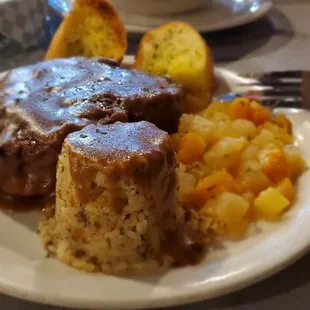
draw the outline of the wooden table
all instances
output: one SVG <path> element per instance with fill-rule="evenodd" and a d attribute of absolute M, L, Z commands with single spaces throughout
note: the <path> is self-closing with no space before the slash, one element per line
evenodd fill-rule
<path fill-rule="evenodd" d="M 310 0 L 278 0 L 269 16 L 252 24 L 235 29 L 205 36 L 213 50 L 217 66 L 221 66 L 241 72 L 260 71 L 286 69 L 310 69 Z M 176 310 L 225 310 L 229 309 L 238 310 L 297 310 L 310 310 L 310 253 L 302 259 L 276 276 L 236 293 L 213 300 L 174 308 Z M 21 53 L 16 51 L 16 47 L 12 46 L 0 55 L 0 71 L 19 65 L 34 62 L 42 57 L 44 51 L 34 50 Z M 0 295 L 0 309 L 11 310 L 21 309 L 26 310 L 55 310 L 60 308 L 40 305 Z M 136 47 L 134 38 L 128 51 L 132 53 Z"/>

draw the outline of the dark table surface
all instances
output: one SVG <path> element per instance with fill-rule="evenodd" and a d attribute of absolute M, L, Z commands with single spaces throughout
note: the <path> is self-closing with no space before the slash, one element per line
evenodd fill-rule
<path fill-rule="evenodd" d="M 268 16 L 254 23 L 238 28 L 217 33 L 209 34 L 205 36 L 214 53 L 216 65 L 241 72 L 261 71 L 285 69 L 310 69 L 310 0 L 276 0 L 274 8 Z M 193 310 L 218 309 L 251 310 L 270 309 L 291 310 L 295 309 L 310 310 L 310 253 L 295 264 L 273 277 L 241 291 L 216 299 L 196 304 L 188 305 L 175 308 L 181 310 L 189 309 Z M 0 71 L 41 60 L 45 51 L 38 49 L 33 49 L 23 52 L 18 46 L 11 43 L 1 48 L 0 42 Z M 41 305 L 23 301 L 0 294 L 0 309 L 13 310 L 17 309 L 30 310 L 55 310 L 60 308 Z M 129 55 L 134 53 L 139 39 L 138 37 L 130 37 Z"/>

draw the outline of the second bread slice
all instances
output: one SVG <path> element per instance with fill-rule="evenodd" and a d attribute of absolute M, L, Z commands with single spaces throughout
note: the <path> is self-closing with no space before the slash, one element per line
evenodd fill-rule
<path fill-rule="evenodd" d="M 186 93 L 186 99 L 183 108 L 183 112 L 196 112 L 204 108 L 210 101 L 214 87 L 214 72 L 213 61 L 210 50 L 205 41 L 193 27 L 183 22 L 173 22 L 155 29 L 144 36 L 139 46 L 135 62 L 135 68 L 148 72 L 155 75 L 166 75 L 183 85 Z"/>

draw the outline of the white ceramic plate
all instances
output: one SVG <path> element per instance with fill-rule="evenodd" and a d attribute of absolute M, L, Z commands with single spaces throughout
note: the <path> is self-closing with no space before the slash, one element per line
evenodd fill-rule
<path fill-rule="evenodd" d="M 168 22 L 175 20 L 187 22 L 193 25 L 197 29 L 202 32 L 210 32 L 238 26 L 249 23 L 258 19 L 267 14 L 272 7 L 272 0 L 206 0 L 205 6 L 195 11 L 176 15 L 162 16 L 144 16 L 135 14 L 123 13 L 119 7 L 120 14 L 128 32 L 133 33 L 143 33 Z M 68 9 L 72 4 L 73 0 L 49 0 L 58 11 L 63 11 L 63 15 L 67 14 Z"/>
<path fill-rule="evenodd" d="M 299 181 L 297 200 L 293 207 L 279 223 L 259 223 L 256 229 L 252 230 L 248 237 L 239 242 L 225 242 L 222 248 L 212 249 L 204 262 L 196 266 L 172 270 L 161 276 L 128 278 L 113 277 L 102 274 L 88 274 L 73 269 L 51 258 L 47 258 L 39 238 L 36 232 L 36 227 L 40 214 L 36 213 L 17 214 L 0 211 L 0 292 L 28 300 L 49 304 L 81 308 L 104 309 L 136 309 L 142 307 L 146 308 L 182 304 L 207 299 L 231 292 L 244 287 L 269 276 L 292 263 L 310 248 L 310 199 L 309 195 L 310 185 L 310 171 L 306 171 Z M 310 164 L 310 146 L 306 139 L 310 134 L 310 112 L 291 109 L 283 109 L 291 119 L 294 125 L 296 139 L 301 148 L 306 159 Z M 218 69 L 217 74 L 220 84 L 234 85 L 234 73 L 224 70 Z"/>

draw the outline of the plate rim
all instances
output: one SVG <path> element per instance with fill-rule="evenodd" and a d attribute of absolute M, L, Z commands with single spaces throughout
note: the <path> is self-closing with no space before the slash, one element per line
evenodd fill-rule
<path fill-rule="evenodd" d="M 147 308 L 151 306 L 155 308 L 167 306 L 173 306 L 205 300 L 236 291 L 269 277 L 290 265 L 307 252 L 310 248 L 310 238 L 307 240 L 300 238 L 293 245 L 295 250 L 285 255 L 279 254 L 272 256 L 273 259 L 268 258 L 263 258 L 257 262 L 253 263 L 248 269 L 232 277 L 228 277 L 223 284 L 215 286 L 210 290 L 206 292 L 206 286 L 200 283 L 195 289 L 191 288 L 186 291 L 182 290 L 182 297 L 177 289 L 169 290 L 169 294 L 163 294 L 157 293 L 150 296 L 142 296 L 138 299 L 136 295 L 133 299 L 119 300 L 117 297 L 105 299 L 88 300 L 82 296 L 71 297 L 64 298 L 63 295 L 58 295 L 54 293 L 50 293 L 43 295 L 38 291 L 31 290 L 22 286 L 16 286 L 13 282 L 9 284 L 0 276 L 0 292 L 8 295 L 26 300 L 40 303 L 50 305 L 80 308 L 96 309 L 100 308 L 119 309 L 128 309 Z M 232 72 L 232 71 L 217 68 L 216 72 L 225 75 L 225 72 Z M 134 56 L 125 56 L 124 62 L 131 62 Z M 302 111 L 302 113 L 306 113 L 310 120 L 310 111 Z"/>

